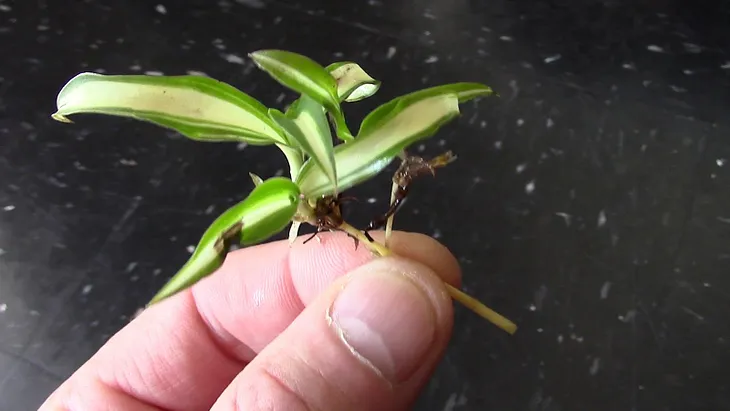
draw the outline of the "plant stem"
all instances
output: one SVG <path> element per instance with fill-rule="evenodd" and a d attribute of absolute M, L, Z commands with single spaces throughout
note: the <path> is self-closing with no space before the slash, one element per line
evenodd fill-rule
<path fill-rule="evenodd" d="M 444 284 L 451 297 L 478 315 L 510 334 L 514 334 L 518 326 L 500 314 L 491 309 L 473 297 L 456 288 L 445 282 Z M 339 228 L 349 234 L 356 238 L 367 246 L 370 251 L 382 257 L 390 256 L 395 254 L 389 248 L 375 241 L 372 242 L 359 230 L 344 221 Z"/>
<path fill-rule="evenodd" d="M 389 248 L 390 240 L 392 234 L 392 230 L 395 213 L 394 213 L 389 216 L 386 223 L 385 238 L 384 242 L 386 248 Z M 396 193 L 397 195 L 398 186 L 394 181 L 392 184 L 390 202 L 391 207 L 395 201 Z"/>

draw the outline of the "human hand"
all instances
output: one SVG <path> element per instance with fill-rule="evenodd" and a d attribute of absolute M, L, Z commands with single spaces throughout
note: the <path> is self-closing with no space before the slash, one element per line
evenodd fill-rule
<path fill-rule="evenodd" d="M 288 411 L 309 410 L 335 411 L 406 410 L 412 405 L 442 356 L 452 332 L 453 304 L 441 281 L 459 287 L 460 273 L 457 261 L 447 249 L 425 235 L 393 232 L 391 249 L 400 257 L 374 258 L 362 245 L 356 251 L 351 239 L 340 233 L 320 233 L 322 242 L 312 241 L 303 246 L 300 238 L 291 250 L 285 240 L 234 251 L 217 272 L 188 289 L 147 309 L 120 331 L 48 398 L 39 411 L 124 410 L 142 411 L 161 410 L 284 410 Z"/>

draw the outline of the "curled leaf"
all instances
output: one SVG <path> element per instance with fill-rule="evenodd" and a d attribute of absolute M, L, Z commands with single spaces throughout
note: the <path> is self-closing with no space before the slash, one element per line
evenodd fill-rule
<path fill-rule="evenodd" d="M 265 240 L 283 230 L 289 223 L 296 212 L 300 201 L 300 191 L 297 185 L 287 178 L 276 177 L 264 181 L 256 186 L 246 199 L 230 208 L 218 217 L 204 233 L 192 255 L 186 263 L 151 300 L 150 304 L 154 304 L 191 286 L 212 273 L 222 265 L 230 246 L 235 240 L 245 245 L 251 245 Z"/>
<path fill-rule="evenodd" d="M 236 141 L 255 145 L 286 144 L 285 138 L 274 122 L 267 116 L 267 108 L 260 102 L 228 84 L 203 76 L 191 76 L 104 75 L 93 73 L 82 73 L 72 78 L 57 95 L 57 111 L 51 116 L 56 120 L 69 123 L 68 115 L 87 113 L 105 114 L 141 120 L 174 130 L 193 140 L 215 142 Z"/>
<path fill-rule="evenodd" d="M 395 105 L 388 117 L 370 127 L 365 134 L 361 134 L 351 142 L 337 146 L 334 154 L 338 178 L 338 190 L 345 190 L 367 180 L 380 172 L 404 149 L 418 140 L 432 136 L 443 125 L 459 115 L 458 98 L 456 94 L 439 94 L 418 99 L 408 100 Z M 309 198 L 333 194 L 335 188 L 324 173 L 319 168 L 314 166 L 310 160 L 305 163 L 297 181 L 303 194 Z"/>
<path fill-rule="evenodd" d="M 380 81 L 376 80 L 363 70 L 361 66 L 356 63 L 347 61 L 334 63 L 330 65 L 326 68 L 337 83 L 337 89 L 338 95 L 341 101 L 350 102 L 356 102 L 374 95 L 379 89 L 381 85 Z"/>
<path fill-rule="evenodd" d="M 333 118 L 337 132 L 338 137 L 344 140 L 351 140 L 353 137 L 347 126 L 340 104 L 336 81 L 323 66 L 308 57 L 292 52 L 280 50 L 261 50 L 249 54 L 257 66 L 281 84 L 301 94 L 307 95 L 323 106 Z"/>

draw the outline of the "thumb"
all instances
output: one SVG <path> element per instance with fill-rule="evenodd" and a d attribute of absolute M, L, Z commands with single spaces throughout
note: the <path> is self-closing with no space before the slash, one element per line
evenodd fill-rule
<path fill-rule="evenodd" d="M 339 279 L 316 299 L 233 380 L 213 407 L 213 411 L 238 409 L 253 410 L 344 410 L 359 411 L 382 410 L 406 410 L 413 404 L 443 354 L 451 333 L 453 318 L 452 302 L 439 277 L 424 265 L 399 258 L 380 258 L 358 268 Z"/>

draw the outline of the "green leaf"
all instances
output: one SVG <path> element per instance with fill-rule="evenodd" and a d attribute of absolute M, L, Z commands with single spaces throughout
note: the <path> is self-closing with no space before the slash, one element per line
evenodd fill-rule
<path fill-rule="evenodd" d="M 459 115 L 459 100 L 457 94 L 437 94 L 437 95 L 403 101 L 395 107 L 387 118 L 369 128 L 368 133 L 359 135 L 354 141 L 339 145 L 335 148 L 335 157 L 338 179 L 338 190 L 343 191 L 371 178 L 381 171 L 405 148 L 417 141 L 431 136 L 442 126 Z M 334 187 L 324 173 L 310 161 L 305 163 L 297 181 L 303 194 L 308 198 L 313 198 L 334 193 Z"/>
<path fill-rule="evenodd" d="M 244 142 L 254 145 L 269 145 L 277 142 L 286 143 L 285 138 L 274 122 L 267 116 L 267 108 L 257 100 L 227 84 L 204 76 L 191 76 L 104 75 L 93 73 L 82 73 L 72 78 L 57 95 L 57 110 L 52 116 L 55 120 L 71 123 L 67 116 L 74 114 L 87 113 L 105 114 L 141 120 L 174 130 L 193 140 L 213 142 Z"/>
<path fill-rule="evenodd" d="M 381 82 L 373 78 L 360 67 L 357 63 L 347 61 L 343 62 L 337 62 L 329 65 L 326 69 L 336 81 L 337 85 L 337 90 L 340 101 L 351 102 L 356 102 L 374 95 L 380 88 Z"/>
<path fill-rule="evenodd" d="M 303 94 L 290 108 L 286 115 L 275 109 L 270 109 L 269 114 L 286 133 L 290 141 L 296 142 L 327 176 L 332 184 L 336 187 L 337 179 L 334 156 L 334 147 L 330 130 L 322 106 L 310 97 Z"/>
<path fill-rule="evenodd" d="M 475 98 L 488 96 L 494 94 L 493 90 L 489 87 L 485 85 L 477 83 L 462 82 L 442 85 L 416 91 L 396 98 L 378 107 L 368 114 L 362 122 L 357 137 L 369 133 L 370 129 L 379 127 L 381 123 L 386 122 L 403 107 L 425 98 L 442 95 L 455 94 L 458 98 L 459 104 L 464 103 Z"/>
<path fill-rule="evenodd" d="M 202 236 L 193 254 L 187 262 L 151 300 L 150 305 L 169 297 L 191 286 L 212 273 L 222 265 L 230 246 L 235 239 L 246 246 L 264 241 L 282 230 L 289 224 L 297 209 L 300 199 L 300 191 L 297 185 L 290 180 L 282 177 L 276 177 L 264 181 L 256 186 L 246 199 L 230 208 L 217 218 Z"/>
<path fill-rule="evenodd" d="M 261 50 L 249 54 L 257 66 L 281 84 L 301 94 L 307 95 L 326 108 L 329 114 L 333 117 L 338 137 L 343 140 L 348 141 L 354 139 L 348 128 L 340 105 L 340 101 L 337 90 L 337 82 L 323 66 L 311 59 L 298 53 L 280 50 Z"/>

